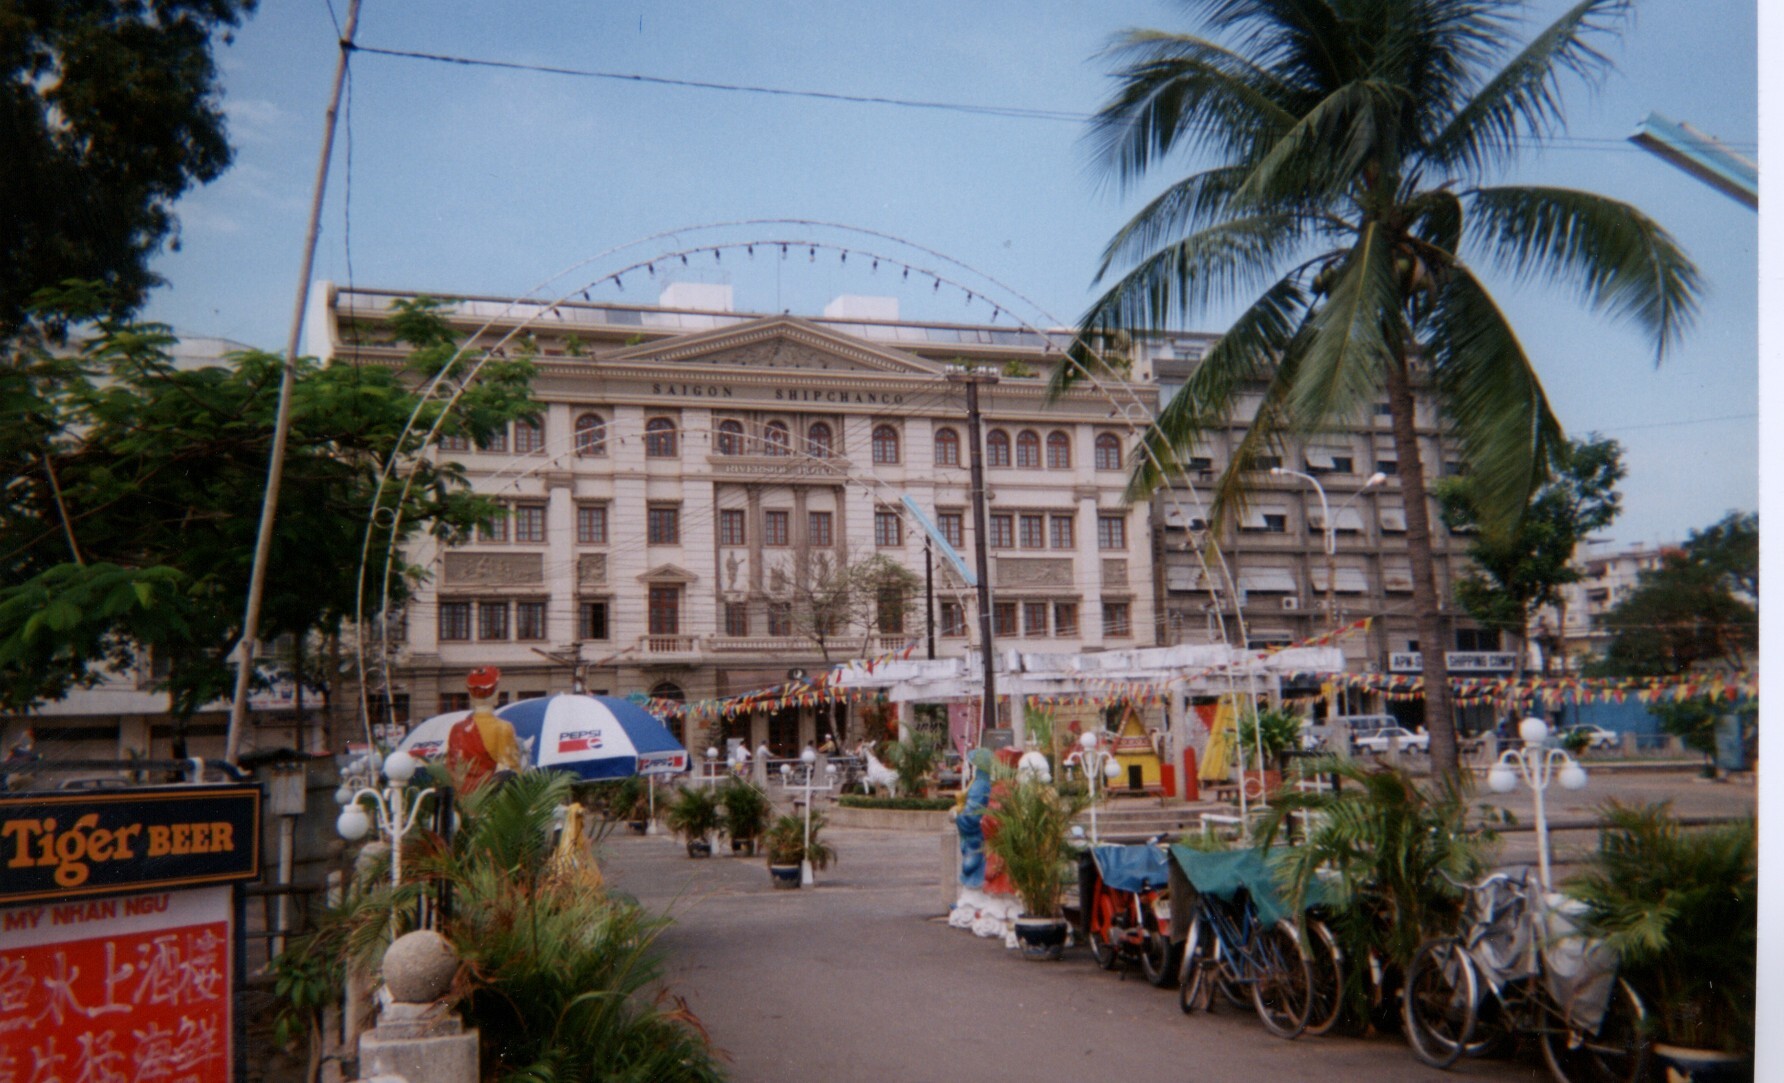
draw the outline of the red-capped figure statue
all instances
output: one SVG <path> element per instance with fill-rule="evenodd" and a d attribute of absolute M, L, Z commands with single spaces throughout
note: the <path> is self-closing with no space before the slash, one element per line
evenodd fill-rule
<path fill-rule="evenodd" d="M 456 775 L 462 775 L 467 791 L 476 789 L 493 776 L 503 772 L 516 773 L 524 766 L 524 754 L 511 724 L 495 714 L 493 708 L 501 672 L 495 667 L 483 667 L 470 672 L 465 682 L 473 704 L 471 714 L 450 729 L 447 744 L 447 763 Z"/>

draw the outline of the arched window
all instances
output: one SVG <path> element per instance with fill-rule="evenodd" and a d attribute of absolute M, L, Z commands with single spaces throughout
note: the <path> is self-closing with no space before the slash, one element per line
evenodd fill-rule
<path fill-rule="evenodd" d="M 726 456 L 734 456 L 742 453 L 744 442 L 744 427 L 738 420 L 725 420 L 718 426 L 717 453 Z"/>
<path fill-rule="evenodd" d="M 789 428 L 785 422 L 776 420 L 768 423 L 764 430 L 764 453 L 771 456 L 785 456 L 790 454 L 790 441 Z"/>
<path fill-rule="evenodd" d="M 1063 431 L 1055 430 L 1048 435 L 1046 445 L 1047 469 L 1071 469 L 1071 446 L 1069 436 Z"/>
<path fill-rule="evenodd" d="M 1097 436 L 1095 443 L 1095 467 L 1099 470 L 1118 470 L 1122 468 L 1122 453 L 1119 438 L 1112 433 L 1104 433 Z"/>
<path fill-rule="evenodd" d="M 678 445 L 677 426 L 673 419 L 666 417 L 655 417 L 646 422 L 644 443 L 646 456 L 654 458 L 678 458 Z"/>
<path fill-rule="evenodd" d="M 1004 430 L 994 429 L 986 436 L 986 453 L 987 465 L 991 467 L 1009 467 L 1011 463 L 1011 444 L 1009 436 Z"/>
<path fill-rule="evenodd" d="M 1016 467 L 1037 470 L 1041 465 L 1041 446 L 1039 437 L 1033 430 L 1024 430 L 1019 433 L 1016 439 Z"/>
<path fill-rule="evenodd" d="M 662 681 L 652 687 L 649 694 L 652 699 L 664 700 L 678 703 L 685 702 L 685 693 L 678 685 L 671 681 Z"/>
<path fill-rule="evenodd" d="M 876 464 L 896 464 L 900 462 L 899 437 L 896 429 L 889 425 L 881 425 L 873 429 L 871 437 L 872 453 L 872 461 Z"/>
<path fill-rule="evenodd" d="M 936 431 L 934 439 L 934 455 L 936 466 L 960 466 L 960 438 L 956 430 L 944 427 Z"/>
<path fill-rule="evenodd" d="M 817 422 L 808 426 L 806 441 L 808 455 L 814 458 L 827 458 L 831 456 L 833 445 L 833 436 L 831 428 L 827 423 Z"/>
<path fill-rule="evenodd" d="M 606 426 L 603 417 L 592 413 L 580 415 L 575 421 L 575 442 L 576 454 L 580 457 L 606 456 Z"/>

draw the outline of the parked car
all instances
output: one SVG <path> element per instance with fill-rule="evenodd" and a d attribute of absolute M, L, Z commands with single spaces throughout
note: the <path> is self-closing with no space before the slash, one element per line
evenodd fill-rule
<path fill-rule="evenodd" d="M 1397 725 L 1390 725 L 1353 739 L 1353 747 L 1359 751 L 1365 751 L 1379 754 L 1387 752 L 1397 739 L 1400 750 L 1429 753 L 1429 735 L 1423 732 L 1415 733 Z"/>
<path fill-rule="evenodd" d="M 1588 749 L 1614 750 L 1621 744 L 1621 736 L 1598 726 L 1590 724 L 1581 724 L 1569 728 L 1560 736 L 1560 743 L 1565 746 L 1583 739 Z"/>

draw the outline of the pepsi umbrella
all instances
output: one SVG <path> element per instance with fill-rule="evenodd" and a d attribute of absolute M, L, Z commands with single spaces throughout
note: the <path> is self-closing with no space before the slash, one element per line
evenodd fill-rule
<path fill-rule="evenodd" d="M 615 697 L 559 693 L 550 697 L 522 700 L 498 708 L 497 714 L 513 725 L 517 737 L 531 750 L 534 767 L 565 770 L 591 780 L 680 773 L 688 769 L 688 752 L 654 715 L 627 700 Z"/>
<path fill-rule="evenodd" d="M 471 715 L 471 710 L 456 710 L 433 716 L 415 725 L 398 744 L 397 749 L 420 759 L 442 759 L 445 755 L 449 733 L 453 726 Z"/>

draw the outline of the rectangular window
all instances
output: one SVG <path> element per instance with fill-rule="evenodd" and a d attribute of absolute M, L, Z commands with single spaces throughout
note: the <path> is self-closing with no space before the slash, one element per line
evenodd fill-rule
<path fill-rule="evenodd" d="M 957 549 L 964 549 L 964 515 L 960 512 L 940 512 L 937 517 L 937 528 L 944 539 L 951 545 Z"/>
<path fill-rule="evenodd" d="M 729 636 L 744 637 L 749 635 L 748 605 L 744 603 L 727 603 L 724 607 L 725 634 Z"/>
<path fill-rule="evenodd" d="M 1349 456 L 1332 456 L 1331 461 L 1331 472 L 1339 474 L 1354 474 L 1354 459 Z"/>
<path fill-rule="evenodd" d="M 517 601 L 515 609 L 515 626 L 516 638 L 520 640 L 544 640 L 547 636 L 547 601 Z"/>
<path fill-rule="evenodd" d="M 1054 634 L 1058 637 L 1075 637 L 1078 633 L 1078 603 L 1061 602 L 1054 605 Z"/>
<path fill-rule="evenodd" d="M 1287 533 L 1287 514 L 1265 513 L 1262 517 L 1263 531 L 1271 533 Z"/>
<path fill-rule="evenodd" d="M 994 548 L 1010 548 L 1014 546 L 1014 523 L 1013 516 L 1009 514 L 995 514 L 989 517 L 989 547 Z"/>
<path fill-rule="evenodd" d="M 1397 459 L 1391 458 L 1386 459 L 1376 459 L 1375 466 L 1376 471 L 1390 477 L 1398 475 L 1398 463 Z"/>
<path fill-rule="evenodd" d="M 1249 469 L 1253 471 L 1264 472 L 1280 467 L 1282 463 L 1280 456 L 1272 455 L 1255 455 Z"/>
<path fill-rule="evenodd" d="M 478 639 L 487 641 L 507 640 L 509 636 L 509 604 L 505 601 L 499 602 L 479 602 L 478 607 Z"/>
<path fill-rule="evenodd" d="M 495 431 L 483 442 L 479 446 L 483 451 L 506 453 L 508 449 L 507 427 L 503 425 Z"/>
<path fill-rule="evenodd" d="M 826 511 L 810 511 L 808 515 L 808 544 L 813 547 L 825 548 L 834 546 L 833 513 Z"/>
<path fill-rule="evenodd" d="M 768 635 L 778 637 L 785 637 L 793 634 L 791 607 L 789 603 L 783 602 L 770 602 L 767 608 L 768 622 Z"/>
<path fill-rule="evenodd" d="M 537 504 L 515 505 L 514 512 L 514 540 L 519 543 L 542 543 L 546 541 L 546 506 Z"/>
<path fill-rule="evenodd" d="M 679 505 L 651 505 L 647 512 L 647 543 L 654 545 L 672 545 L 679 544 Z"/>
<path fill-rule="evenodd" d="M 590 545 L 603 545 L 607 543 L 607 508 L 603 505 L 585 505 L 577 507 L 577 540 L 579 544 Z"/>
<path fill-rule="evenodd" d="M 789 532 L 790 513 L 785 510 L 769 510 L 764 513 L 763 545 L 773 547 L 787 547 L 790 543 Z"/>
<path fill-rule="evenodd" d="M 963 637 L 967 635 L 966 621 L 963 604 L 956 602 L 942 602 L 940 606 L 939 623 L 939 634 L 944 637 Z"/>
<path fill-rule="evenodd" d="M 679 604 L 682 590 L 679 586 L 650 586 L 648 594 L 648 627 L 650 635 L 674 635 L 679 633 Z"/>
<path fill-rule="evenodd" d="M 1075 521 L 1072 515 L 1055 515 L 1050 518 L 1051 536 L 1051 546 L 1055 549 L 1071 549 L 1075 547 Z"/>
<path fill-rule="evenodd" d="M 1130 602 L 1104 602 L 1103 607 L 1103 629 L 1105 637 L 1126 637 L 1132 635 Z"/>
<path fill-rule="evenodd" d="M 1098 547 L 1102 550 L 1125 550 L 1127 546 L 1125 523 L 1125 516 L 1115 516 L 1106 515 L 1098 517 Z"/>
<path fill-rule="evenodd" d="M 1018 633 L 1018 608 L 1015 602 L 997 602 L 993 604 L 994 635 L 1001 637 L 1015 637 Z"/>
<path fill-rule="evenodd" d="M 1048 633 L 1049 604 L 1043 601 L 1022 602 L 1023 635 L 1027 637 L 1045 637 Z"/>
<path fill-rule="evenodd" d="M 608 603 L 604 601 L 582 601 L 579 607 L 579 638 L 587 640 L 605 640 L 609 638 Z"/>
<path fill-rule="evenodd" d="M 1045 544 L 1045 516 L 1038 514 L 1023 514 L 1018 517 L 1019 539 L 1022 548 L 1043 548 Z"/>
<path fill-rule="evenodd" d="M 509 510 L 504 507 L 498 509 L 492 516 L 478 527 L 479 540 L 488 543 L 499 543 L 508 541 L 508 522 Z"/>
<path fill-rule="evenodd" d="M 544 452 L 545 444 L 543 424 L 517 420 L 514 424 L 514 442 L 516 454 L 540 454 Z"/>
<path fill-rule="evenodd" d="M 471 603 L 466 601 L 440 602 L 439 609 L 439 633 L 438 638 L 442 641 L 468 641 L 471 637 Z"/>
<path fill-rule="evenodd" d="M 904 630 L 906 612 L 909 607 L 907 597 L 901 590 L 889 589 L 881 592 L 877 600 L 877 628 L 880 634 L 887 635 L 903 634 Z"/>
<path fill-rule="evenodd" d="M 1185 470 L 1206 471 L 1212 471 L 1214 464 L 1211 456 L 1190 456 L 1185 465 Z"/>
<path fill-rule="evenodd" d="M 439 711 L 448 712 L 459 710 L 470 710 L 469 692 L 444 692 L 439 695 Z"/>
<path fill-rule="evenodd" d="M 741 509 L 722 509 L 719 513 L 719 546 L 742 546 L 746 544 L 745 523 L 745 511 Z"/>
<path fill-rule="evenodd" d="M 902 522 L 897 513 L 890 510 L 881 509 L 874 512 L 874 528 L 875 546 L 882 548 L 897 547 L 903 545 Z"/>
<path fill-rule="evenodd" d="M 463 435 L 441 435 L 438 445 L 441 451 L 456 452 L 468 451 L 470 447 L 470 441 L 468 437 Z"/>

